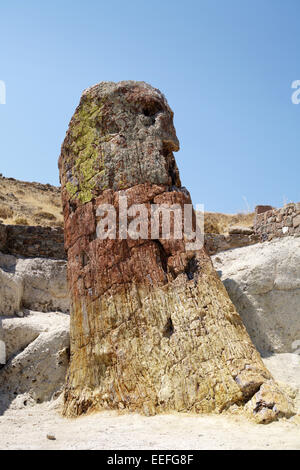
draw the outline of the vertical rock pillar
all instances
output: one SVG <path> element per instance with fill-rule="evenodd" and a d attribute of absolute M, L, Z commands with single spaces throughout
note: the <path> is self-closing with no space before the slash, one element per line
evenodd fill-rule
<path fill-rule="evenodd" d="M 264 366 L 204 249 L 188 250 L 186 237 L 166 239 L 159 230 L 155 237 L 124 237 L 124 225 L 120 224 L 125 199 L 130 222 L 134 221 L 132 207 L 137 204 L 147 208 L 146 213 L 140 210 L 139 226 L 150 226 L 149 211 L 153 205 L 184 207 L 191 202 L 189 194 L 181 185 L 179 174 L 173 154 L 179 147 L 173 123 L 173 113 L 160 91 L 143 82 L 128 81 L 119 83 L 103 82 L 86 90 L 72 118 L 62 147 L 59 163 L 65 225 L 65 244 L 68 254 L 68 279 L 71 296 L 71 360 L 65 388 L 64 415 L 75 416 L 94 409 L 124 409 L 151 414 L 173 410 L 188 412 L 220 412 L 235 404 L 243 406 L 260 422 L 267 422 L 281 415 L 291 415 L 290 405 Z M 99 227 L 109 212 L 116 229 L 108 223 L 110 234 L 106 239 L 99 237 Z M 115 210 L 105 213 L 104 207 Z"/>

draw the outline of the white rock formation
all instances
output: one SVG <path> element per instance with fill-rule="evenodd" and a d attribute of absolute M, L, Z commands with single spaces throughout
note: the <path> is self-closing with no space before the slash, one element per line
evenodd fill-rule
<path fill-rule="evenodd" d="M 23 307 L 29 309 L 40 311 L 57 311 L 68 312 L 69 308 L 69 300 L 66 279 L 66 262 L 62 260 L 57 260 L 41 258 L 22 258 L 0 253 L 0 315 L 12 315 L 20 311 Z"/>
<path fill-rule="evenodd" d="M 7 364 L 0 370 L 0 412 L 13 402 L 15 406 L 22 406 L 33 403 L 39 403 L 56 397 L 60 392 L 64 383 L 69 357 L 69 315 L 58 312 L 47 313 L 27 311 L 23 318 L 7 317 L 2 319 L 3 330 L 7 356 Z"/>
<path fill-rule="evenodd" d="M 275 352 L 290 353 L 295 352 L 300 346 L 300 238 L 287 237 L 272 241 L 227 251 L 218 254 L 212 257 L 215 268 L 219 273 L 224 284 L 244 323 L 253 342 L 261 353 Z"/>
<path fill-rule="evenodd" d="M 66 279 L 66 261 L 40 258 L 22 258 L 0 253 L 0 366 L 6 364 L 0 371 L 0 412 L 12 403 L 22 406 L 26 404 L 48 400 L 60 391 L 64 383 L 68 363 L 69 345 L 69 314 L 56 312 L 69 312 L 69 300 Z M 34 313 L 25 309 L 40 310 Z"/>
<path fill-rule="evenodd" d="M 6 347 L 4 339 L 4 332 L 3 330 L 1 318 L 0 319 L 0 367 L 6 363 Z"/>
<path fill-rule="evenodd" d="M 298 409 L 298 414 L 300 414 L 300 355 L 296 354 L 288 353 L 281 353 L 279 354 L 273 354 L 266 357 L 263 360 L 266 366 L 269 370 L 275 379 L 290 395 L 294 400 L 294 404 L 297 411 Z"/>

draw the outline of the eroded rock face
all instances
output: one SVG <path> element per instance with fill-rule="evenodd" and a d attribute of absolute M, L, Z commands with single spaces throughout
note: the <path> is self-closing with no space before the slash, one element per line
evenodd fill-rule
<path fill-rule="evenodd" d="M 241 317 L 257 349 L 262 353 L 292 353 L 299 349 L 300 341 L 300 238 L 288 237 L 269 242 L 219 253 L 213 257 L 214 266 L 219 273 L 230 297 Z"/>
<path fill-rule="evenodd" d="M 3 366 L 6 362 L 6 349 L 4 337 L 4 333 L 1 319 L 0 320 L 0 367 Z"/>
<path fill-rule="evenodd" d="M 10 406 L 18 408 L 50 400 L 57 397 L 62 392 L 69 358 L 69 315 L 57 312 L 50 313 L 27 311 L 22 318 L 12 317 L 6 317 L 2 319 L 3 332 L 3 340 L 6 346 L 6 364 L 0 371 L 0 415 Z"/>
<path fill-rule="evenodd" d="M 0 316 L 9 316 L 17 313 L 24 308 L 40 311 L 57 311 L 69 312 L 69 299 L 66 278 L 66 262 L 63 260 L 59 260 L 39 258 L 23 258 L 5 254 L 0 252 Z"/>
<path fill-rule="evenodd" d="M 160 235 L 154 239 L 119 239 L 98 239 L 96 231 L 98 221 L 97 210 L 101 204 L 109 204 L 119 210 L 120 196 L 127 195 L 128 208 L 135 204 L 177 204 L 182 208 L 191 202 L 189 193 L 182 187 L 173 154 L 179 147 L 173 124 L 173 114 L 164 97 L 159 91 L 142 82 L 104 83 L 85 90 L 71 122 L 63 145 L 59 162 L 65 223 L 65 246 L 68 252 L 68 280 L 71 293 L 71 361 L 65 389 L 65 415 L 77 415 L 91 410 L 109 408 L 136 410 L 148 415 L 171 410 L 199 412 L 221 411 L 235 404 L 249 403 L 246 410 L 259 421 L 266 422 L 278 416 L 292 414 L 291 406 L 263 364 L 221 282 L 204 250 L 191 251 L 186 249 L 186 239 L 166 239 Z M 269 393 L 265 407 L 262 399 Z"/>

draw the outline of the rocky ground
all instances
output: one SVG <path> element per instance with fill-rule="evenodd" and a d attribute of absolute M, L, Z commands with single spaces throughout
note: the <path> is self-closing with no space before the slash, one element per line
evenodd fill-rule
<path fill-rule="evenodd" d="M 64 450 L 93 449 L 122 449 L 126 450 L 137 449 L 189 449 L 193 450 L 212 449 L 218 450 L 257 449 L 269 450 L 274 449 L 300 449 L 300 429 L 298 417 L 288 420 L 283 420 L 266 425 L 255 424 L 240 416 L 218 415 L 189 415 L 176 413 L 151 417 L 147 417 L 137 414 L 122 414 L 114 412 L 102 412 L 74 419 L 62 418 L 60 414 L 60 400 L 53 402 L 17 409 L 13 405 L 0 418 L 0 449 L 60 449 Z M 300 386 L 300 365 L 299 356 L 279 354 L 266 359 L 266 363 L 277 380 L 292 380 Z M 55 440 L 47 440 L 47 435 L 54 436 Z"/>
<path fill-rule="evenodd" d="M 220 415 L 189 416 L 176 414 L 172 415 L 159 415 L 149 418 L 137 414 L 121 415 L 111 412 L 104 412 L 72 420 L 63 418 L 55 411 L 44 405 L 40 405 L 30 410 L 12 411 L 0 418 L 0 449 L 5 450 L 112 450 L 120 449 L 127 450 L 151 449 L 228 450 L 250 449 L 277 450 L 300 449 L 299 425 L 285 422 L 278 422 L 271 424 L 266 427 L 247 422 L 239 417 L 228 417 Z M 46 439 L 49 433 L 56 436 L 56 440 Z"/>
<path fill-rule="evenodd" d="M 6 341 L 7 365 L 0 370 L 0 449 L 209 449 L 300 449 L 300 389 L 299 322 L 300 288 L 299 239 L 288 237 L 284 239 L 223 252 L 212 258 L 220 275 L 256 346 L 263 355 L 265 364 L 274 377 L 294 401 L 298 416 L 266 425 L 257 425 L 238 415 L 189 415 L 179 414 L 157 415 L 149 418 L 138 414 L 121 414 L 113 412 L 104 412 L 70 420 L 61 417 L 59 393 L 63 386 L 68 360 L 69 335 L 68 300 L 65 278 L 65 262 L 38 258 L 28 260 L 3 254 L 0 258 L 1 289 L 0 341 Z M 47 440 L 47 434 L 55 435 L 56 440 Z M 59 311 L 53 313 L 53 301 Z M 45 312 L 36 312 L 37 307 Z"/>

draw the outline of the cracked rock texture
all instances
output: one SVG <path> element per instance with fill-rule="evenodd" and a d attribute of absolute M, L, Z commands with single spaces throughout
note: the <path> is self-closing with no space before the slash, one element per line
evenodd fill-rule
<path fill-rule="evenodd" d="M 69 357 L 69 315 L 58 312 L 41 312 L 25 311 L 23 318 L 11 317 L 2 317 L 3 336 L 6 346 L 6 365 L 0 370 L 0 415 L 10 406 L 19 408 L 55 398 L 61 393 L 64 383 Z"/>
<path fill-rule="evenodd" d="M 4 338 L 4 334 L 1 317 L 0 320 L 0 366 L 6 363 L 6 350 Z"/>
<path fill-rule="evenodd" d="M 129 208 L 133 204 L 177 204 L 181 207 L 191 202 L 189 194 L 181 185 L 179 174 L 173 154 L 179 147 L 173 123 L 173 114 L 164 96 L 156 89 L 142 82 L 104 82 L 85 90 L 72 119 L 63 145 L 59 162 L 65 225 L 65 246 L 68 253 L 68 281 L 71 294 L 71 360 L 65 388 L 64 414 L 70 416 L 105 408 L 136 410 L 148 415 L 172 410 L 198 412 L 220 412 L 234 404 L 241 405 L 247 403 L 246 412 L 261 422 L 268 422 L 280 416 L 293 415 L 292 405 L 265 367 L 208 256 L 204 250 L 192 251 L 186 250 L 185 240 L 157 238 L 153 239 L 100 239 L 96 237 L 97 211 L 99 204 L 106 203 L 118 208 L 120 194 L 127 194 Z"/>
<path fill-rule="evenodd" d="M 270 242 L 223 252 L 212 257 L 215 268 L 219 273 L 232 301 L 236 307 L 255 345 L 261 353 L 277 352 L 284 353 L 291 353 L 296 351 L 300 346 L 300 238 L 288 237 Z"/>
<path fill-rule="evenodd" d="M 66 277 L 66 262 L 63 260 L 59 260 L 39 258 L 24 258 L 0 253 L 0 315 L 13 315 L 24 308 L 40 311 L 57 311 L 68 312 L 69 308 L 69 300 Z"/>

